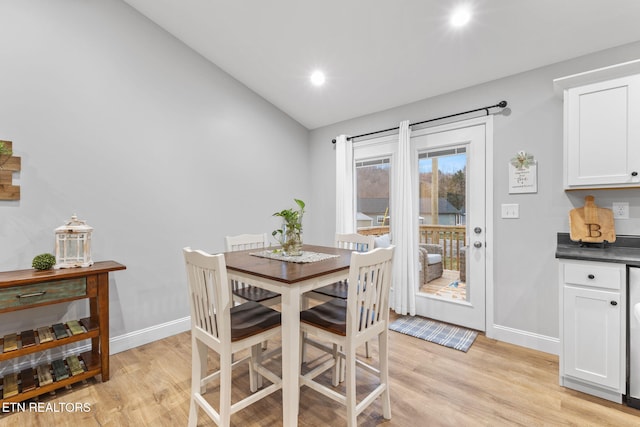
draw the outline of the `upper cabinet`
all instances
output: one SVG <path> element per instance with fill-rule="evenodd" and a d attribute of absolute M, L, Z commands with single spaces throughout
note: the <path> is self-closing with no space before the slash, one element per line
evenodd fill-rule
<path fill-rule="evenodd" d="M 593 188 L 619 188 L 640 187 L 640 60 L 612 66 L 554 80 L 554 87 L 564 96 L 564 186 L 565 190 Z"/>

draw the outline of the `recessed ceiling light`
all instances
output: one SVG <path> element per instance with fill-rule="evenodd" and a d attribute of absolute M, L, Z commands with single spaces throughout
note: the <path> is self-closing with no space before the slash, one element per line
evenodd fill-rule
<path fill-rule="evenodd" d="M 322 86 L 325 82 L 325 76 L 323 72 L 318 70 L 312 73 L 310 77 L 311 83 L 315 86 Z"/>
<path fill-rule="evenodd" d="M 451 15 L 450 20 L 450 24 L 455 27 L 461 27 L 466 25 L 470 21 L 471 17 L 471 13 L 469 7 L 465 6 L 461 6 L 454 10 L 454 11 Z"/>

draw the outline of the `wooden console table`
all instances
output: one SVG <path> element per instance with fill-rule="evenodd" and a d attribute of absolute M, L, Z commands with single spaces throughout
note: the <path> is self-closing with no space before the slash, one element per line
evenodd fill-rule
<path fill-rule="evenodd" d="M 25 391 L 23 386 L 34 382 L 34 378 L 24 379 L 18 374 L 18 395 L 5 397 L 5 379 L 3 378 L 3 393 L 0 400 L 0 405 L 4 402 L 19 402 L 89 378 L 100 374 L 103 382 L 109 380 L 109 272 L 126 269 L 125 266 L 114 261 L 95 262 L 91 267 L 40 271 L 34 269 L 0 272 L 0 314 L 81 299 L 89 299 L 90 317 L 80 320 L 85 329 L 75 334 L 67 330 L 69 336 L 45 342 L 41 342 L 37 331 L 33 331 L 35 336 L 35 344 L 23 346 L 20 331 L 17 331 L 17 349 L 4 351 L 4 339 L 0 336 L 0 362 L 84 340 L 91 339 L 91 350 L 77 356 L 85 365 L 81 373 L 69 374 L 68 378 L 58 380 L 54 374 L 52 383 L 43 385 L 35 377 L 35 387 L 31 386 Z M 51 325 L 40 325 L 49 330 Z M 46 367 L 51 373 L 51 365 Z"/>

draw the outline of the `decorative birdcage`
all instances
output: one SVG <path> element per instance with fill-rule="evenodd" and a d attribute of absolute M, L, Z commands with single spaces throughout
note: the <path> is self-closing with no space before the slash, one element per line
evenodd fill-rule
<path fill-rule="evenodd" d="M 78 220 L 77 216 L 73 215 L 70 220 L 63 225 L 55 229 L 55 252 L 56 260 L 55 269 L 81 267 L 87 267 L 92 265 L 93 261 L 91 257 L 91 237 L 93 228 L 87 225 L 85 220 Z"/>

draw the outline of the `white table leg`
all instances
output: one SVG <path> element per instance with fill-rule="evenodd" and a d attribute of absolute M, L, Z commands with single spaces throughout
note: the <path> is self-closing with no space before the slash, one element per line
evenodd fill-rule
<path fill-rule="evenodd" d="M 300 289 L 296 286 L 292 286 L 281 291 L 282 323 L 282 369 L 283 387 L 282 391 L 283 399 L 283 426 L 298 426 L 299 390 L 300 354 L 299 348 L 300 342 Z"/>

